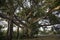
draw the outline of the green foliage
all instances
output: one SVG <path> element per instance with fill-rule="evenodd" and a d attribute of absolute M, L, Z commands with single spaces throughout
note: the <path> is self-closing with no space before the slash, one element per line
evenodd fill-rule
<path fill-rule="evenodd" d="M 0 0 L 0 6 L 3 6 L 5 4 L 5 0 Z"/>
<path fill-rule="evenodd" d="M 49 18 L 51 24 L 56 24 L 60 23 L 59 18 L 58 20 L 58 16 L 57 18 L 56 16 L 52 14 L 48 14 Z"/>
<path fill-rule="evenodd" d="M 10 12 L 13 11 L 13 14 L 18 7 L 22 7 L 22 11 L 20 10 L 20 12 L 19 13 L 17 13 L 17 16 L 23 19 L 27 20 L 25 21 L 26 23 L 31 22 L 31 23 L 29 23 L 29 25 L 27 25 L 29 28 L 32 29 L 32 34 L 38 34 L 39 30 L 38 29 L 39 28 L 38 23 L 33 23 L 33 21 L 37 20 L 38 18 L 45 17 L 46 16 L 46 14 L 47 13 L 46 10 L 47 10 L 47 8 L 51 9 L 51 8 L 55 8 L 55 7 L 60 6 L 60 0 L 29 0 L 29 2 L 30 4 L 29 4 L 31 7 L 24 7 L 24 4 L 25 4 L 25 6 L 27 5 L 27 3 L 25 3 L 27 0 L 8 0 L 8 3 L 5 4 L 5 0 L 0 0 L 0 6 L 3 6 L 2 8 L 4 9 L 7 9 L 7 10 L 4 10 L 5 12 L 3 12 L 4 13 L 6 12 L 8 14 L 8 12 Z M 57 23 L 60 23 L 58 17 L 56 17 L 56 16 L 50 13 L 48 13 L 48 16 L 51 24 L 57 24 Z M 20 33 L 20 37 L 22 37 L 23 36 L 23 33 Z M 18 23 L 20 22 L 18 20 L 16 21 Z M 2 38 L 2 32 L 0 34 Z M 14 34 L 14 37 L 16 36 L 16 34 Z M 28 16 L 28 18 L 27 19 L 25 19 Z M 29 15 L 29 13 L 32 13 Z M 0 28 L 0 31 L 1 31 L 1 28 Z M 44 32 L 41 32 L 45 34 Z M 43 1 L 45 1 L 44 3 Z M 15 17 L 13 19 L 15 19 Z M 16 33 L 15 31 L 14 33 Z M 31 18 L 31 19 L 28 19 Z M 39 3 L 41 3 L 39 4 Z M 12 8 L 12 7 L 14 7 Z M 8 16 L 9 17 L 9 15 Z M 31 21 L 31 20 L 33 20 Z M 23 24 L 21 23 L 21 24 Z M 25 2 L 24 1 L 25 1 Z M 14 2 L 15 2 L 15 3 Z M 16 7 L 17 7 L 17 8 Z M 16 8 L 16 9 L 15 9 Z M 10 13 L 11 14 L 11 13 Z M 4 15 L 3 15 L 4 16 Z M 10 19 L 10 18 L 9 18 Z M 42 18 L 43 19 L 43 18 Z M 30 20 L 30 21 L 29 21 Z M 27 22 L 28 21 L 28 22 Z M 38 22 L 38 21 L 37 21 Z M 23 25 L 24 26 L 24 25 Z M 26 28 L 27 28 L 27 27 Z"/>
<path fill-rule="evenodd" d="M 1 29 L 2 29 L 2 26 L 0 24 L 0 40 L 3 40 L 4 38 L 3 33 Z"/>
<path fill-rule="evenodd" d="M 33 23 L 33 25 L 32 23 L 30 27 L 32 30 L 31 35 L 34 36 L 32 35 L 38 34 L 39 30 L 38 27 L 39 29 L 38 23 Z"/>

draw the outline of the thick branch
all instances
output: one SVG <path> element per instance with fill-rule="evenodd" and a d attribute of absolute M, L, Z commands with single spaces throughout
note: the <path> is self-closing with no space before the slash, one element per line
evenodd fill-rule
<path fill-rule="evenodd" d="M 13 18 L 14 19 L 10 19 L 9 16 L 6 15 L 2 13 L 0 13 L 0 17 L 5 18 L 3 19 L 13 20 L 13 23 L 20 27 L 21 27 L 20 24 L 26 26 L 23 22 L 19 21 L 21 22 L 17 21 L 17 19 Z"/>
<path fill-rule="evenodd" d="M 47 13 L 50 13 L 54 11 L 55 10 L 56 10 L 60 9 L 60 6 L 56 6 L 58 7 L 51 8 Z"/>
<path fill-rule="evenodd" d="M 5 18 L 3 19 L 13 20 L 13 23 L 18 26 L 22 28 L 26 27 L 28 26 L 21 21 L 21 20 L 13 18 L 14 19 L 10 19 L 9 16 L 6 15 L 2 13 L 0 13 L 0 17 Z M 39 25 L 42 26 L 51 26 L 52 24 L 48 25 Z M 21 27 L 20 24 L 24 26 L 25 27 Z M 54 23 L 53 25 L 55 25 Z M 60 23 L 59 22 L 59 24 L 60 24 Z"/>

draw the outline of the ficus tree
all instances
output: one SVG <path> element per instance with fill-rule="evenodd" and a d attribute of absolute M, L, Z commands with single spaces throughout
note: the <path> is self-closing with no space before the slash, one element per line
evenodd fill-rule
<path fill-rule="evenodd" d="M 32 29 L 33 31 L 33 32 L 38 29 L 36 28 L 39 28 L 38 23 L 40 20 L 45 18 L 49 19 L 50 23 L 49 25 L 50 25 L 54 24 L 52 25 L 60 23 L 59 19 L 57 18 L 59 17 L 57 17 L 51 13 L 56 10 L 60 10 L 60 3 L 59 5 L 60 1 L 58 0 L 0 0 L 0 12 L 1 10 L 0 17 L 1 17 L 7 20 L 8 20 L 8 35 L 9 33 L 8 37 L 10 37 L 7 39 L 12 40 L 13 28 L 13 24 L 17 25 L 18 27 L 18 31 L 16 32 L 19 32 L 19 27 L 23 29 L 25 33 L 25 30 L 27 32 L 26 35 L 28 35 L 29 38 L 31 35 Z M 46 25 L 41 25 L 40 23 L 40 26 L 48 26 Z M 18 10 L 18 11 L 17 12 L 17 10 Z M 56 20 L 55 21 L 55 19 L 56 19 Z M 22 26 L 21 27 L 21 25 L 22 25 Z M 36 32 L 35 31 L 35 33 L 36 33 Z M 33 30 L 33 29 L 34 29 L 34 30 Z"/>

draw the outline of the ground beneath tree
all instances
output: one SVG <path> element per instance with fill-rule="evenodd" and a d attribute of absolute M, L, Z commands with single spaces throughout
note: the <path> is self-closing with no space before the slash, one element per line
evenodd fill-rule
<path fill-rule="evenodd" d="M 20 39 L 18 40 L 60 40 L 60 36 L 39 36 L 41 37 L 33 38 L 32 38 Z M 15 39 L 14 38 L 14 40 L 15 40 Z"/>

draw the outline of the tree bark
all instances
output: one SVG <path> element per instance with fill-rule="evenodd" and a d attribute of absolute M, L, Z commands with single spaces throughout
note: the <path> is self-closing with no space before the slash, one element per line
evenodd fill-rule
<path fill-rule="evenodd" d="M 8 35 L 7 39 L 10 40 L 12 40 L 13 30 L 13 25 L 12 20 L 9 20 L 8 23 Z"/>
<path fill-rule="evenodd" d="M 17 39 L 19 39 L 19 27 L 17 27 Z"/>
<path fill-rule="evenodd" d="M 9 12 L 9 18 L 12 20 L 8 20 L 8 31 L 7 38 L 8 40 L 12 40 L 13 34 L 13 16 L 14 12 L 10 11 L 12 12 Z"/>

